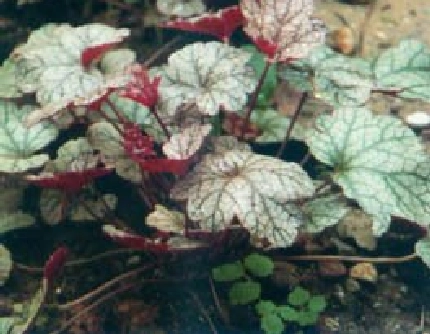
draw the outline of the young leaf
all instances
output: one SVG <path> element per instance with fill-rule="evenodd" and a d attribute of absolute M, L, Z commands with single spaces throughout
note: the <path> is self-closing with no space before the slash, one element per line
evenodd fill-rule
<path fill-rule="evenodd" d="M 0 287 L 2 287 L 5 283 L 9 277 L 10 274 L 12 270 L 13 264 L 10 252 L 9 251 L 3 244 L 0 244 Z"/>
<path fill-rule="evenodd" d="M 254 281 L 245 281 L 243 282 L 235 282 L 232 286 L 229 292 L 229 300 L 231 305 L 245 305 L 253 302 L 259 299 L 261 291 L 261 287 L 259 283 Z"/>
<path fill-rule="evenodd" d="M 283 323 L 281 318 L 278 315 L 274 314 L 264 314 L 261 319 L 261 328 L 265 333 L 266 334 L 282 334 L 284 331 L 285 327 Z"/>
<path fill-rule="evenodd" d="M 334 168 L 333 180 L 343 188 L 344 194 L 348 197 L 356 200 L 366 213 L 370 214 L 373 219 L 373 232 L 377 237 L 386 231 L 390 223 L 391 214 L 427 225 L 430 203 L 430 178 L 429 159 L 425 154 L 418 137 L 398 119 L 390 116 L 375 116 L 369 111 L 365 109 L 345 109 L 336 110 L 332 115 L 322 115 L 316 119 L 316 130 L 309 134 L 308 144 L 313 155 L 319 160 Z"/>
<path fill-rule="evenodd" d="M 187 17 L 201 14 L 206 11 L 206 6 L 202 0 L 157 0 L 157 7 L 158 11 L 165 15 L 172 16 Z"/>
<path fill-rule="evenodd" d="M 261 51 L 265 53 L 272 61 L 291 61 L 291 60 L 305 57 L 312 48 L 324 43 L 325 35 L 325 30 L 321 21 L 310 18 L 313 11 L 313 0 L 304 0 L 300 1 L 290 0 L 281 1 L 275 0 L 243 0 L 241 3 L 241 8 L 245 21 L 244 30 L 254 41 Z"/>
<path fill-rule="evenodd" d="M 322 231 L 327 227 L 332 226 L 336 224 L 348 213 L 349 209 L 346 205 L 345 201 L 338 195 L 332 194 L 334 195 L 330 195 L 314 199 L 306 203 L 302 208 L 305 215 L 308 218 L 306 222 L 304 227 L 307 232 L 313 233 L 317 233 Z"/>
<path fill-rule="evenodd" d="M 288 303 L 293 306 L 302 306 L 306 304 L 307 304 L 311 297 L 310 292 L 299 286 L 293 289 L 293 291 L 289 293 L 288 298 Z"/>
<path fill-rule="evenodd" d="M 391 48 L 381 53 L 374 63 L 374 70 L 377 86 L 382 88 L 399 90 L 398 95 L 405 98 L 420 99 L 430 102 L 430 49 L 426 45 L 419 41 L 415 40 L 403 40 L 397 47 Z"/>
<path fill-rule="evenodd" d="M 204 230 L 220 230 L 230 225 L 235 216 L 256 238 L 267 238 L 274 247 L 279 247 L 289 245 L 294 242 L 297 232 L 297 227 L 301 222 L 300 214 L 295 206 L 288 202 L 312 196 L 314 188 L 311 180 L 298 164 L 284 162 L 274 158 L 260 155 L 247 151 L 232 150 L 217 154 L 206 155 L 193 171 L 175 185 L 171 193 L 172 199 L 187 200 L 187 210 L 189 218 L 199 223 Z"/>
<path fill-rule="evenodd" d="M 69 252 L 68 248 L 64 247 L 60 247 L 54 251 L 46 262 L 44 268 L 43 276 L 48 282 L 48 284 L 52 285 L 53 281 L 58 274 L 61 269 L 64 265 L 66 261 L 69 254 Z"/>
<path fill-rule="evenodd" d="M 200 16 L 186 19 L 181 18 L 161 24 L 162 27 L 178 29 L 188 31 L 198 32 L 208 34 L 216 37 L 222 41 L 228 41 L 231 35 L 243 22 L 243 18 L 240 9 L 236 6 L 231 6 L 214 13 L 207 13 Z"/>
<path fill-rule="evenodd" d="M 204 140 L 210 132 L 212 127 L 210 124 L 202 125 L 194 124 L 184 129 L 179 133 L 171 136 L 168 142 L 163 145 L 163 153 L 170 159 L 182 160 L 183 159 L 188 159 L 198 151 L 202 145 Z"/>
<path fill-rule="evenodd" d="M 415 245 L 415 251 L 416 253 L 426 265 L 430 268 L 430 238 L 426 238 L 419 240 Z"/>
<path fill-rule="evenodd" d="M 253 91 L 256 85 L 256 79 L 252 68 L 246 65 L 251 56 L 248 52 L 218 42 L 198 43 L 186 46 L 170 55 L 167 65 L 161 68 L 159 73 L 162 77 L 159 88 L 161 103 L 172 114 L 182 103 L 196 103 L 201 113 L 205 115 L 213 115 L 217 114 L 221 105 L 225 110 L 235 111 L 240 110 L 245 104 L 247 100 L 247 94 Z"/>
<path fill-rule="evenodd" d="M 255 306 L 257 314 L 261 316 L 272 314 L 277 312 L 277 306 L 270 300 L 260 300 Z"/>
<path fill-rule="evenodd" d="M 215 281 L 222 282 L 228 282 L 237 280 L 241 278 L 245 275 L 244 269 L 241 262 L 237 261 L 233 263 L 229 263 L 221 265 L 212 269 L 212 276 Z"/>
<path fill-rule="evenodd" d="M 0 141 L 2 144 L 0 147 L 0 171 L 10 173 L 19 173 L 24 172 L 30 169 L 41 167 L 49 158 L 47 154 L 34 154 L 56 138 L 58 134 L 58 130 L 52 125 L 48 123 L 42 123 L 29 129 L 23 126 L 22 120 L 32 108 L 31 106 L 24 106 L 20 108 L 15 104 L 11 102 L 0 101 Z"/>
<path fill-rule="evenodd" d="M 154 211 L 149 214 L 146 218 L 146 223 L 147 225 L 155 228 L 160 231 L 180 234 L 184 232 L 186 219 L 184 214 L 178 211 L 169 210 L 165 207 L 156 203 Z"/>
<path fill-rule="evenodd" d="M 320 313 L 325 310 L 325 309 L 327 305 L 325 297 L 323 295 L 320 295 L 316 296 L 312 296 L 308 304 L 309 311 L 313 312 L 314 313 Z"/>
<path fill-rule="evenodd" d="M 272 274 L 274 268 L 274 264 L 270 257 L 254 253 L 245 257 L 244 261 L 244 265 L 247 271 L 248 271 L 253 275 L 257 277 L 266 277 Z"/>

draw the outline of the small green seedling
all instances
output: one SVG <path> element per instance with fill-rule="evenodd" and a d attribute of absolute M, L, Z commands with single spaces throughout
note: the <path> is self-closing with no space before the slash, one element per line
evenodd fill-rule
<path fill-rule="evenodd" d="M 326 308 L 326 301 L 324 296 L 320 295 L 312 296 L 309 291 L 299 286 L 295 288 L 288 295 L 286 299 L 286 304 L 276 305 L 273 301 L 261 299 L 261 285 L 256 279 L 270 276 L 273 272 L 274 266 L 273 262 L 269 257 L 254 253 L 245 257 L 242 261 L 238 261 L 221 265 L 212 270 L 212 275 L 215 281 L 220 282 L 234 282 L 229 291 L 229 301 L 231 305 L 246 305 L 256 302 L 255 307 L 256 312 L 260 318 L 260 324 L 263 331 L 267 334 L 279 334 L 283 333 L 287 324 L 296 324 L 302 327 L 316 324 L 322 311 Z"/>

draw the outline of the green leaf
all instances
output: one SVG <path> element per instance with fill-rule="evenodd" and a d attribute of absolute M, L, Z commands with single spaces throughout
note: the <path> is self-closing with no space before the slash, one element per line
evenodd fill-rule
<path fill-rule="evenodd" d="M 277 306 L 270 300 L 260 300 L 255 306 L 257 314 L 258 314 L 261 316 L 262 316 L 274 313 L 277 311 Z"/>
<path fill-rule="evenodd" d="M 297 321 L 300 326 L 308 326 L 316 324 L 318 320 L 320 314 L 308 311 L 298 311 L 297 314 Z"/>
<path fill-rule="evenodd" d="M 263 101 L 261 102 L 267 102 L 273 95 L 275 89 L 277 85 L 277 75 L 276 64 L 274 63 L 269 66 L 269 68 L 264 81 L 262 85 L 260 93 L 262 95 Z M 252 56 L 248 63 L 254 70 L 256 74 L 256 78 L 260 78 L 266 64 L 265 57 L 258 50 L 254 45 L 249 44 L 241 47 L 243 49 L 247 51 L 252 54 Z"/>
<path fill-rule="evenodd" d="M 309 299 L 308 307 L 311 312 L 318 313 L 324 311 L 327 305 L 325 297 L 322 295 L 315 295 L 317 296 L 312 296 L 310 300 Z"/>
<path fill-rule="evenodd" d="M 305 289 L 299 286 L 295 287 L 293 291 L 289 293 L 288 298 L 288 303 L 293 306 L 302 306 L 306 304 L 309 300 L 311 296 L 309 292 Z"/>
<path fill-rule="evenodd" d="M 269 108 L 270 109 L 257 109 L 252 112 L 251 117 L 251 122 L 257 126 L 260 131 L 262 131 L 262 134 L 256 138 L 256 142 L 264 143 L 279 142 L 284 140 L 287 130 L 290 124 L 290 118 L 282 115 L 277 111 L 273 109 Z M 295 123 L 291 137 L 298 140 L 303 140 L 305 131 L 301 125 L 297 123 Z"/>
<path fill-rule="evenodd" d="M 235 282 L 232 286 L 229 292 L 229 299 L 231 305 L 245 305 L 260 299 L 261 287 L 259 283 L 254 281 L 246 281 L 244 282 Z"/>
<path fill-rule="evenodd" d="M 13 265 L 11 255 L 8 249 L 2 244 L 0 244 L 0 287 L 2 287 L 8 279 L 12 269 Z M 0 331 L 0 333 L 4 333 L 2 332 Z"/>
<path fill-rule="evenodd" d="M 12 60 L 6 59 L 0 69 L 0 97 L 5 98 L 17 98 L 22 96 L 22 93 L 18 87 L 16 69 L 16 65 Z"/>
<path fill-rule="evenodd" d="M 149 117 L 150 113 L 149 108 L 128 98 L 120 96 L 118 93 L 114 92 L 109 95 L 109 102 L 104 102 L 101 107 L 102 111 L 113 120 L 118 121 L 117 116 L 115 112 L 112 108 L 112 106 L 130 121 L 137 124 L 142 125 L 147 125 L 147 126 L 151 124 L 151 120 Z"/>
<path fill-rule="evenodd" d="M 290 86 L 299 91 L 304 92 L 312 92 L 313 90 L 312 80 L 313 76 L 313 70 L 309 61 L 303 59 L 292 62 L 289 66 L 283 68 L 279 73 L 280 77 L 287 81 Z M 316 48 L 310 52 L 314 53 L 316 49 L 320 49 L 321 48 Z"/>
<path fill-rule="evenodd" d="M 197 166 L 183 179 L 177 182 L 171 193 L 172 198 L 178 200 L 187 200 L 187 211 L 190 219 L 197 221 L 204 230 L 219 230 L 230 226 L 233 218 L 237 218 L 255 239 L 264 238 L 271 242 L 273 247 L 283 247 L 293 243 L 302 218 L 299 210 L 291 201 L 312 196 L 314 189 L 311 179 L 298 164 L 285 162 L 278 159 L 253 153 L 248 151 L 231 150 L 216 154 L 207 154 Z"/>
<path fill-rule="evenodd" d="M 281 318 L 275 314 L 265 314 L 261 319 L 261 328 L 265 333 L 266 334 L 282 334 L 285 328 Z"/>
<path fill-rule="evenodd" d="M 253 275 L 257 277 L 266 277 L 272 274 L 274 268 L 274 264 L 270 257 L 254 253 L 249 255 L 245 257 L 244 262 L 244 267 Z"/>
<path fill-rule="evenodd" d="M 381 53 L 374 63 L 374 71 L 378 87 L 385 89 L 391 88 L 400 90 L 398 95 L 405 98 L 417 99 L 421 99 L 426 101 L 430 101 L 430 51 L 427 45 L 417 40 L 403 40 L 397 47 L 391 48 Z"/>
<path fill-rule="evenodd" d="M 430 238 L 426 238 L 419 240 L 415 245 L 415 249 L 416 255 L 418 255 L 425 264 L 430 268 Z"/>
<path fill-rule="evenodd" d="M 35 221 L 34 217 L 28 214 L 18 211 L 16 212 L 0 211 L 0 236 L 5 233 L 16 229 L 25 228 L 33 225 Z"/>
<path fill-rule="evenodd" d="M 356 106 L 363 105 L 370 97 L 371 91 L 374 86 L 370 63 L 363 59 L 347 57 L 339 54 L 335 54 L 319 63 L 315 70 L 314 82 L 315 92 L 315 96 L 322 99 L 335 107 L 344 106 Z"/>
<path fill-rule="evenodd" d="M 20 108 L 12 102 L 0 101 L 0 171 L 10 173 L 19 173 L 24 172 L 30 169 L 41 167 L 49 158 L 47 154 L 34 154 L 47 145 L 57 137 L 58 131 L 52 124 L 46 123 L 41 123 L 29 128 L 25 127 L 22 123 L 23 117 L 27 115 L 29 111 L 34 108 L 30 106 L 24 106 Z"/>
<path fill-rule="evenodd" d="M 305 231 L 312 233 L 316 233 L 320 232 L 325 229 L 325 228 L 336 224 L 348 213 L 349 209 L 344 201 L 340 195 L 331 194 L 323 197 L 319 197 L 308 202 L 302 207 L 303 212 L 308 219 L 305 224 Z"/>
<path fill-rule="evenodd" d="M 297 321 L 298 316 L 297 311 L 296 309 L 288 305 L 281 305 L 277 307 L 277 312 L 281 318 L 285 321 L 290 322 Z"/>
<path fill-rule="evenodd" d="M 356 106 L 364 104 L 370 97 L 371 91 L 374 86 L 373 79 L 373 74 L 370 63 L 363 59 L 347 57 L 341 54 L 335 52 L 326 46 L 322 46 L 314 48 L 306 59 L 294 62 L 281 71 L 281 76 L 289 82 L 292 86 L 301 91 L 314 91 L 315 96 L 336 107 L 343 106 Z"/>
<path fill-rule="evenodd" d="M 430 202 L 430 163 L 417 136 L 398 119 L 390 116 L 375 116 L 367 109 L 345 109 L 336 110 L 332 115 L 323 115 L 317 118 L 315 131 L 309 133 L 308 144 L 313 155 L 319 160 L 334 168 L 333 180 L 342 187 L 345 195 L 349 198 L 355 199 L 367 214 L 373 217 L 373 232 L 377 237 L 387 230 L 392 214 L 401 217 L 427 225 Z"/>
<path fill-rule="evenodd" d="M 236 280 L 240 278 L 244 277 L 244 270 L 242 265 L 240 261 L 236 261 L 238 262 L 224 264 L 220 266 L 216 267 L 212 269 L 212 275 L 215 281 L 223 282 L 227 282 Z"/>

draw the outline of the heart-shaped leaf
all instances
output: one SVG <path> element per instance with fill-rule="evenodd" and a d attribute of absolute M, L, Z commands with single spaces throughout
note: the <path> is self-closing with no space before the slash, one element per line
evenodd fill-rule
<path fill-rule="evenodd" d="M 405 98 L 417 99 L 418 98 L 426 101 L 430 101 L 430 50 L 428 46 L 417 40 L 403 40 L 397 47 L 391 48 L 383 52 L 377 59 L 374 64 L 374 71 L 378 87 L 385 89 L 392 89 L 399 90 L 398 95 Z"/>
<path fill-rule="evenodd" d="M 333 180 L 341 186 L 346 196 L 356 200 L 366 213 L 371 215 L 374 223 L 373 228 L 374 233 L 377 237 L 387 230 L 392 215 L 402 217 L 428 226 L 428 216 L 430 212 L 430 162 L 425 153 L 418 137 L 398 119 L 390 116 L 374 116 L 368 109 L 344 109 L 336 110 L 332 115 L 322 115 L 317 118 L 315 131 L 311 132 L 307 142 L 314 156 L 319 160 L 334 168 Z"/>
<path fill-rule="evenodd" d="M 321 21 L 311 18 L 313 10 L 313 0 L 303 0 L 301 1 L 289 0 L 280 1 L 276 0 L 243 0 L 241 3 L 241 9 L 245 20 L 244 31 L 251 37 L 262 52 L 266 53 L 268 57 L 276 61 L 288 61 L 305 57 L 312 48 L 324 43 L 325 35 L 325 30 Z"/>
<path fill-rule="evenodd" d="M 20 74 L 22 89 L 28 92 L 34 91 L 41 108 L 33 111 L 26 119 L 27 125 L 32 125 L 45 118 L 52 116 L 65 107 L 71 105 L 87 105 L 97 100 L 105 94 L 109 89 L 125 85 L 129 79 L 129 75 L 124 72 L 124 63 L 119 63 L 118 67 L 106 66 L 109 62 L 105 61 L 103 68 L 104 72 L 98 66 L 98 57 L 85 62 L 84 57 L 89 49 L 106 45 L 114 46 L 123 40 L 129 33 L 128 29 L 116 29 L 100 24 L 95 23 L 74 28 L 68 25 L 50 26 L 34 33 L 37 37 L 30 37 L 27 43 L 13 51 L 13 55 L 17 65 L 17 70 Z M 48 37 L 52 38 L 48 43 L 40 44 L 36 43 L 39 39 L 44 42 Z M 99 56 L 106 52 L 109 48 L 103 48 Z"/>
<path fill-rule="evenodd" d="M 248 52 L 217 42 L 190 44 L 170 55 L 167 65 L 161 68 L 159 73 L 162 77 L 159 88 L 162 107 L 172 114 L 182 103 L 196 103 L 201 113 L 205 115 L 213 115 L 217 114 L 221 106 L 227 110 L 236 111 L 241 109 L 247 101 L 247 93 L 252 92 L 256 85 L 256 79 L 252 68 L 246 65 L 251 56 Z"/>
<path fill-rule="evenodd" d="M 187 200 L 187 210 L 189 218 L 199 223 L 202 229 L 214 231 L 228 227 L 235 217 L 257 238 L 267 239 L 274 246 L 287 246 L 293 242 L 297 233 L 297 227 L 301 222 L 301 216 L 298 209 L 291 203 L 296 200 L 312 196 L 314 188 L 311 180 L 298 164 L 284 162 L 280 160 L 246 151 L 225 151 L 221 154 L 206 155 L 193 171 L 175 185 L 171 193 L 172 198 L 179 200 Z"/>
<path fill-rule="evenodd" d="M 23 126 L 22 120 L 32 108 L 31 106 L 24 106 L 20 108 L 11 102 L 0 101 L 0 171 L 11 173 L 19 173 L 31 169 L 41 167 L 49 158 L 47 154 L 33 154 L 51 142 L 57 137 L 58 131 L 53 125 L 46 123 L 42 123 L 29 129 Z"/>

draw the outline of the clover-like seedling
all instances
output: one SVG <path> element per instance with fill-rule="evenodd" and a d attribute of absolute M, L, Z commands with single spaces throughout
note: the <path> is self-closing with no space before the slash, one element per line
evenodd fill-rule
<path fill-rule="evenodd" d="M 301 287 L 297 287 L 289 293 L 287 297 L 287 304 L 277 305 L 272 301 L 268 300 L 260 300 L 255 306 L 257 314 L 260 316 L 260 323 L 261 327 L 266 334 L 282 334 L 286 325 L 294 323 L 302 327 L 313 325 L 317 322 L 320 314 L 326 307 L 326 301 L 324 296 L 320 295 L 312 296 L 309 291 Z"/>
<path fill-rule="evenodd" d="M 261 292 L 261 284 L 253 278 L 262 278 L 270 276 L 273 272 L 274 265 L 272 260 L 268 257 L 257 253 L 252 253 L 244 258 L 242 261 L 238 261 L 221 265 L 212 269 L 212 276 L 215 281 L 222 282 L 233 282 L 233 283 L 229 291 L 229 300 L 231 305 L 245 305 L 254 302 L 260 298 Z"/>

